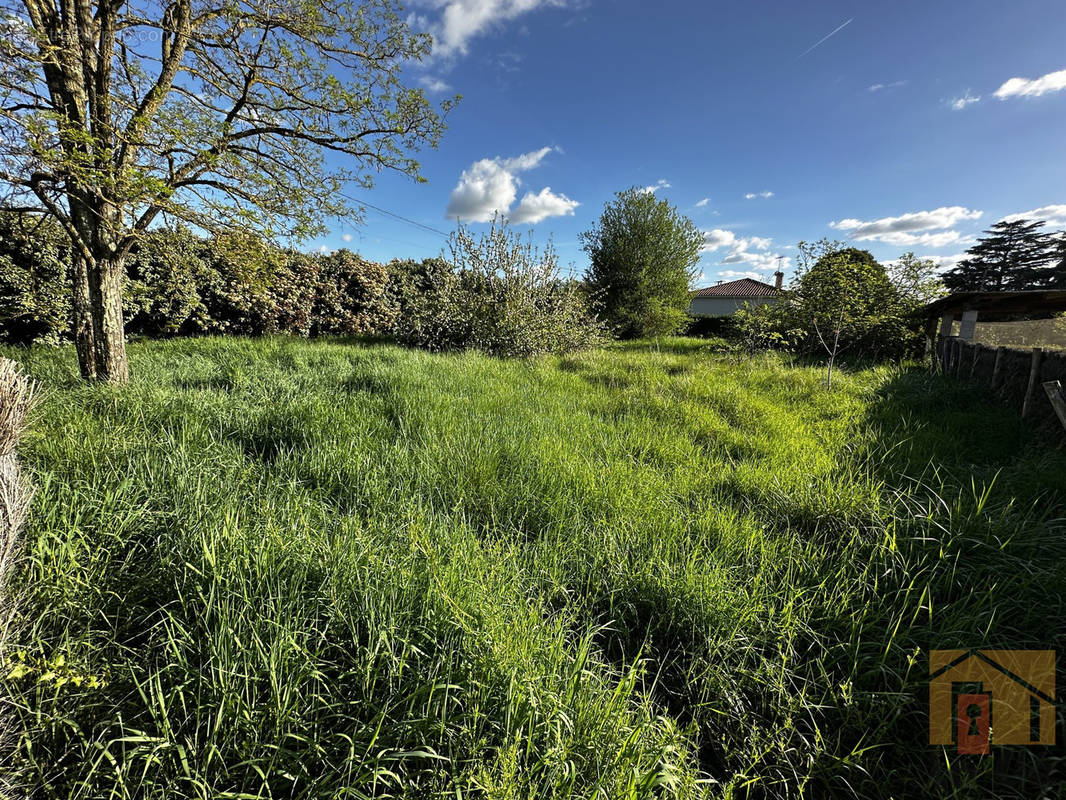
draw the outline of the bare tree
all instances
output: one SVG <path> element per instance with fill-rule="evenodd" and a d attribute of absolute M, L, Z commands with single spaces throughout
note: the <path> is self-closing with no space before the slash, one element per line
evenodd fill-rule
<path fill-rule="evenodd" d="M 428 56 L 431 38 L 410 31 L 394 0 L 296 2 L 283 0 L 0 0 L 0 185 L 5 186 L 4 206 L 57 218 L 73 244 L 75 329 L 82 375 L 119 383 L 128 379 L 122 312 L 123 261 L 138 238 L 162 214 L 211 230 L 255 230 L 269 236 L 306 236 L 320 230 L 325 216 L 353 214 L 338 193 L 347 181 L 369 188 L 375 171 L 396 170 L 421 179 L 412 152 L 438 143 L 451 99 L 435 110 L 421 91 L 403 87 L 400 74 L 405 63 Z"/>

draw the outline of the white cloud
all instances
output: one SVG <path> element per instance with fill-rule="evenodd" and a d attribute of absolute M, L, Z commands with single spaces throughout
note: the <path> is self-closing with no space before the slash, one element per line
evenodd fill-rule
<path fill-rule="evenodd" d="M 731 247 L 737 240 L 736 235 L 731 231 L 720 229 L 713 229 L 709 231 L 704 231 L 704 245 L 701 252 L 714 252 L 724 247 Z"/>
<path fill-rule="evenodd" d="M 439 93 L 450 91 L 452 87 L 442 79 L 427 75 L 423 75 L 418 78 L 418 83 L 430 92 Z"/>
<path fill-rule="evenodd" d="M 512 223 L 536 223 L 549 217 L 560 216 L 572 216 L 579 203 L 563 195 L 553 193 L 549 187 L 545 187 L 538 193 L 527 193 L 509 216 Z"/>
<path fill-rule="evenodd" d="M 552 147 L 544 147 L 537 150 L 508 159 L 497 159 L 502 166 L 507 170 L 511 172 L 519 172 L 529 170 L 538 166 L 543 159 L 545 157 L 556 149 Z"/>
<path fill-rule="evenodd" d="M 543 8 L 566 6 L 565 0 L 427 0 L 427 4 L 442 10 L 439 21 L 432 23 L 420 16 L 414 19 L 420 27 L 428 27 L 435 40 L 434 55 L 447 57 L 467 54 L 472 39 L 524 14 Z"/>
<path fill-rule="evenodd" d="M 661 179 L 655 184 L 641 188 L 640 191 L 647 193 L 654 193 L 661 189 L 670 188 L 671 184 L 665 179 Z"/>
<path fill-rule="evenodd" d="M 947 229 L 962 221 L 979 219 L 983 212 L 955 206 L 938 208 L 933 210 L 908 213 L 897 217 L 888 217 L 869 221 L 846 219 L 830 222 L 829 227 L 849 233 L 852 239 L 859 241 L 875 241 L 900 246 L 917 246 L 940 247 L 959 242 L 962 238 L 958 231 Z M 936 234 L 929 231 L 941 231 Z"/>
<path fill-rule="evenodd" d="M 344 242 L 349 243 L 353 241 L 353 235 L 348 233 L 344 233 L 341 238 Z"/>
<path fill-rule="evenodd" d="M 729 281 L 747 278 L 758 281 L 767 282 L 767 276 L 765 272 L 749 271 L 723 270 L 716 273 L 720 279 Z"/>
<path fill-rule="evenodd" d="M 446 212 L 447 216 L 469 222 L 488 222 L 497 213 L 507 215 L 517 196 L 517 187 L 522 183 L 517 174 L 536 168 L 556 148 L 545 147 L 511 158 L 481 159 L 462 172 L 459 180 L 452 192 Z M 551 216 L 570 215 L 578 204 L 564 195 L 557 195 L 546 187 L 538 193 L 528 192 L 515 209 L 512 222 L 536 222 Z"/>
<path fill-rule="evenodd" d="M 765 191 L 757 193 L 748 193 L 744 195 L 745 199 L 749 200 L 759 198 L 768 199 L 774 197 L 775 193 L 771 191 Z"/>
<path fill-rule="evenodd" d="M 504 167 L 500 159 L 482 159 L 463 171 L 458 183 L 452 192 L 446 212 L 447 216 L 474 222 L 485 222 L 491 220 L 495 212 L 506 212 L 514 201 L 517 193 L 515 175 Z"/>
<path fill-rule="evenodd" d="M 962 242 L 963 238 L 959 232 L 954 230 L 916 234 L 901 232 L 890 232 L 859 237 L 853 236 L 857 241 L 873 241 L 903 247 L 912 247 L 917 246 L 937 248 Z"/>
<path fill-rule="evenodd" d="M 877 83 L 868 87 L 868 91 L 875 92 L 901 87 L 907 84 L 907 80 L 900 80 L 885 84 Z"/>
<path fill-rule="evenodd" d="M 971 91 L 967 90 L 965 94 L 950 101 L 949 105 L 954 110 L 959 111 L 964 109 L 970 105 L 980 102 L 981 98 L 979 95 L 974 95 Z"/>
<path fill-rule="evenodd" d="M 921 257 L 937 262 L 938 271 L 945 271 L 954 268 L 958 263 L 967 258 L 967 253 L 960 253 L 958 254 L 943 256 L 930 255 Z"/>
<path fill-rule="evenodd" d="M 919 255 L 918 258 L 935 262 L 938 272 L 944 272 L 953 268 L 961 261 L 967 258 L 966 252 L 952 255 Z M 887 267 L 894 267 L 899 263 L 900 259 L 885 260 L 881 263 Z"/>
<path fill-rule="evenodd" d="M 1038 97 L 1049 93 L 1066 90 L 1066 69 L 1061 71 L 1053 72 L 1036 79 L 1012 78 L 1004 83 L 993 95 L 1002 100 L 1013 97 Z"/>
<path fill-rule="evenodd" d="M 1029 211 L 1007 216 L 1001 221 L 1014 221 L 1024 219 L 1045 221 L 1050 225 L 1056 227 L 1066 226 L 1066 204 L 1061 205 L 1050 205 Z"/>
<path fill-rule="evenodd" d="M 705 197 L 696 203 L 695 207 L 701 208 L 707 206 L 709 202 L 709 198 Z"/>
<path fill-rule="evenodd" d="M 791 258 L 771 252 L 772 239 L 760 237 L 739 237 L 732 231 L 720 229 L 704 231 L 704 244 L 701 252 L 714 253 L 721 250 L 725 251 L 720 264 L 749 264 L 757 270 L 770 271 L 777 270 L 779 262 L 783 270 L 791 265 Z"/>

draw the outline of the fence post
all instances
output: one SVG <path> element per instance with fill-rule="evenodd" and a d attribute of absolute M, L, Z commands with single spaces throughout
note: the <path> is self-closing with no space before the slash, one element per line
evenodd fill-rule
<path fill-rule="evenodd" d="M 1066 395 L 1064 395 L 1061 383 L 1058 381 L 1043 382 L 1043 386 L 1060 421 L 1066 429 Z"/>
<path fill-rule="evenodd" d="M 960 376 L 961 372 L 961 367 L 964 351 L 966 346 L 964 342 L 960 337 L 954 341 L 956 341 L 956 352 L 953 367 L 956 377 Z"/>
<path fill-rule="evenodd" d="M 971 381 L 974 377 L 982 346 L 982 345 L 975 343 L 973 346 L 973 354 L 969 376 Z"/>
<path fill-rule="evenodd" d="M 1003 354 L 1004 354 L 1005 347 L 1002 345 L 996 348 L 996 353 L 991 382 L 991 387 L 993 390 L 997 389 L 1001 371 Z"/>
<path fill-rule="evenodd" d="M 1027 416 L 1039 377 L 1043 353 L 1042 348 L 1037 347 L 1032 350 L 1031 368 L 1029 380 L 1021 412 L 1023 417 Z"/>

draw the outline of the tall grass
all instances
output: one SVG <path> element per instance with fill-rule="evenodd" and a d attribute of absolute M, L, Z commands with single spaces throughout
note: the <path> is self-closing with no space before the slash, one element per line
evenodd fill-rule
<path fill-rule="evenodd" d="M 19 638 L 4 651 L 3 684 L 20 711 L 21 742 L 8 770 L 27 791 L 54 798 L 659 797 L 971 796 L 980 790 L 1027 798 L 1054 785 L 1059 756 L 1033 750 L 1003 752 L 977 765 L 926 744 L 925 678 L 929 647 L 1063 647 L 1066 550 L 1062 505 L 1066 457 L 1039 444 L 1019 420 L 963 387 L 909 368 L 879 368 L 843 375 L 833 394 L 824 392 L 820 372 L 767 359 L 735 361 L 692 339 L 622 346 L 570 357 L 506 362 L 472 354 L 432 355 L 383 345 L 279 339 L 155 341 L 130 348 L 135 382 L 124 390 L 80 384 L 70 352 L 44 349 L 14 352 L 47 393 L 23 451 L 39 487 L 15 583 L 25 596 Z"/>

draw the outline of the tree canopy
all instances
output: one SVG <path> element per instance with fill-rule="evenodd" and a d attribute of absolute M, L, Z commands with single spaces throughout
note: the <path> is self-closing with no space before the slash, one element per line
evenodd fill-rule
<path fill-rule="evenodd" d="M 944 283 L 952 292 L 975 291 L 1004 291 L 1049 288 L 1055 279 L 1054 273 L 1049 267 L 1055 252 L 1054 236 L 1042 230 L 1045 222 L 1020 219 L 1010 221 L 1004 220 L 992 225 L 967 253 L 968 257 L 943 276 Z"/>
<path fill-rule="evenodd" d="M 907 252 L 895 261 L 886 266 L 886 272 L 890 281 L 896 289 L 902 300 L 916 307 L 930 303 L 946 291 L 936 262 L 931 259 L 918 257 L 912 252 Z"/>
<path fill-rule="evenodd" d="M 689 305 L 689 292 L 704 239 L 696 225 L 665 200 L 658 199 L 652 192 L 631 188 L 617 194 L 606 206 L 598 222 L 582 235 L 583 248 L 591 259 L 585 277 L 597 309 L 609 326 L 620 336 L 631 337 L 675 334 L 685 322 Z"/>
<path fill-rule="evenodd" d="M 0 51 L 6 68 L 0 74 L 0 182 L 8 190 L 0 200 L 9 208 L 47 213 L 61 224 L 78 257 L 73 298 L 76 316 L 81 314 L 79 341 L 83 370 L 118 382 L 126 378 L 121 306 L 122 262 L 136 240 L 162 215 L 214 232 L 255 230 L 270 237 L 313 234 L 326 216 L 352 214 L 341 191 L 347 182 L 369 188 L 377 171 L 396 170 L 418 178 L 419 166 L 410 153 L 437 143 L 444 127 L 442 117 L 421 92 L 401 84 L 402 66 L 430 54 L 431 38 L 410 31 L 395 1 L 197 0 L 100 0 L 71 3 L 54 0 L 0 0 Z"/>

